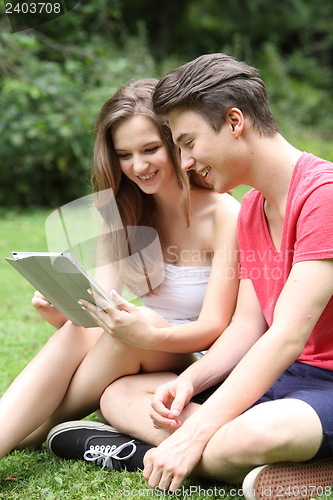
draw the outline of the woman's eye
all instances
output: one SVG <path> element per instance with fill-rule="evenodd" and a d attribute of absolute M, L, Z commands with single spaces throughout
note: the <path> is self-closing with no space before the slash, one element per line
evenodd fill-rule
<path fill-rule="evenodd" d="M 185 144 L 185 147 L 189 148 L 193 147 L 193 140 L 189 140 L 191 141 L 187 141 Z"/>
<path fill-rule="evenodd" d="M 129 153 L 120 154 L 120 153 L 117 155 L 119 159 L 127 159 L 131 156 L 130 155 Z"/>
<path fill-rule="evenodd" d="M 159 146 L 154 146 L 156 147 L 146 149 L 145 152 L 148 154 L 152 154 L 158 150 L 159 148 Z"/>

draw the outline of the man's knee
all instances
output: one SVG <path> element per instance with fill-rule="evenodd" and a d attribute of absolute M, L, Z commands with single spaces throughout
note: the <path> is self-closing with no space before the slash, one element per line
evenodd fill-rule
<path fill-rule="evenodd" d="M 241 465 L 249 460 L 253 463 L 261 464 L 263 458 L 271 447 L 275 446 L 274 440 L 271 432 L 270 427 L 254 421 L 245 421 L 241 422 L 232 422 L 226 430 L 225 441 L 225 448 L 226 459 L 230 464 L 237 465 Z"/>
<path fill-rule="evenodd" d="M 108 422 L 118 430 L 127 434 L 128 430 L 126 426 L 128 418 L 131 418 L 131 413 L 136 411 L 136 404 L 140 404 L 142 393 L 138 384 L 138 376 L 125 376 L 118 379 L 107 387 L 101 397 L 100 402 L 100 408 L 103 415 Z"/>
<path fill-rule="evenodd" d="M 268 462 L 273 462 L 289 460 L 294 461 L 301 461 L 310 459 L 316 452 L 320 444 L 322 436 L 321 426 L 318 418 L 312 409 L 302 401 L 294 400 L 280 400 L 273 402 L 263 403 L 244 413 L 225 426 L 223 438 L 220 442 L 226 461 L 235 464 L 249 463 L 256 465 Z M 304 422 L 299 418 L 302 414 Z"/>
<path fill-rule="evenodd" d="M 130 401 L 133 388 L 132 384 L 130 382 L 129 377 L 122 377 L 110 384 L 105 390 L 101 397 L 100 402 L 100 407 L 104 416 L 105 412 L 110 413 L 117 412 L 117 407 L 120 403 L 122 406 L 127 405 L 128 399 Z"/>
<path fill-rule="evenodd" d="M 253 418 L 249 415 L 243 414 L 225 426 L 220 437 L 220 447 L 216 447 L 221 459 L 231 466 L 242 466 L 245 464 L 259 465 L 266 462 L 272 454 L 280 453 L 289 443 L 288 433 L 282 428 L 276 428 L 273 421 Z"/>

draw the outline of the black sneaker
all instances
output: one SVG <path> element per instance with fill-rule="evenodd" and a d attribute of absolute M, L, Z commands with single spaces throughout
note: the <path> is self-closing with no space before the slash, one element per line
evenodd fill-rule
<path fill-rule="evenodd" d="M 136 440 L 127 435 L 120 433 L 111 426 L 96 422 L 81 420 L 83 421 L 72 421 L 63 423 L 56 426 L 50 431 L 47 437 L 47 445 L 50 451 L 55 455 L 61 458 L 68 459 L 82 459 L 102 465 L 103 470 L 106 466 L 113 470 L 120 470 L 126 468 L 126 461 L 135 454 L 137 449 Z"/>

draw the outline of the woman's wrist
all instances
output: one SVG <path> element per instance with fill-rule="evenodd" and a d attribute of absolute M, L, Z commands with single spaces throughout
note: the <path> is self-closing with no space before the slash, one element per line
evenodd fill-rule
<path fill-rule="evenodd" d="M 168 331 L 169 328 L 158 328 L 150 324 L 149 326 L 149 330 L 147 333 L 147 338 L 151 340 L 149 340 L 149 345 L 144 346 L 148 349 L 163 351 L 165 350 L 165 346 L 167 346 L 168 338 L 169 338 Z"/>

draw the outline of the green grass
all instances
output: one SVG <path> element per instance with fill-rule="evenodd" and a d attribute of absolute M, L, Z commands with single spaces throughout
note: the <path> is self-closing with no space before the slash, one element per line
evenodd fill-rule
<path fill-rule="evenodd" d="M 4 259 L 10 256 L 10 251 L 22 251 L 26 250 L 46 251 L 47 249 L 44 233 L 44 222 L 47 215 L 47 211 L 19 213 L 12 211 L 6 212 L 0 211 L 0 311 L 0 340 L 1 344 L 0 357 L 0 364 L 2 371 L 0 382 L 0 394 L 3 392 L 16 375 L 35 354 L 55 330 L 38 316 L 30 303 L 34 291 L 33 287 L 16 272 Z"/>
<path fill-rule="evenodd" d="M 9 457 L 4 459 L 1 468 L 1 477 L 8 478 L 0 486 L 0 499 L 29 500 L 122 500 L 126 498 L 132 500 L 139 498 L 146 499 L 157 498 L 170 498 L 170 495 L 150 489 L 142 478 L 141 473 L 113 472 L 108 469 L 102 470 L 94 465 L 81 461 L 66 461 L 58 459 L 45 450 L 38 451 L 13 452 Z M 183 486 L 174 498 L 200 500 L 208 497 L 212 499 L 240 500 L 237 489 L 227 489 L 220 484 L 186 480 Z"/>

